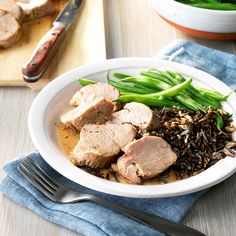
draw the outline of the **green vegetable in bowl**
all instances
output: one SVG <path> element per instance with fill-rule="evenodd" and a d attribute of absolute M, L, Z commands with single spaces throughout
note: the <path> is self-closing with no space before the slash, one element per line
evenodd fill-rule
<path fill-rule="evenodd" d="M 217 10 L 236 10 L 236 0 L 175 0 L 184 4 L 191 5 L 191 6 L 196 7 L 208 9 Z"/>

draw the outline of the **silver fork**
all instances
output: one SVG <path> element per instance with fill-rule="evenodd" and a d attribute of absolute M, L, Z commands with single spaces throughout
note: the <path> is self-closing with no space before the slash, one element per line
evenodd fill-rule
<path fill-rule="evenodd" d="M 80 193 L 70 189 L 64 186 L 46 173 L 37 163 L 30 158 L 24 160 L 18 168 L 25 178 L 37 189 L 48 198 L 54 202 L 66 204 L 67 203 L 73 203 L 83 201 L 90 201 L 102 204 L 115 210 L 141 223 L 148 225 L 157 230 L 169 236 L 204 236 L 204 234 L 196 230 L 181 224 L 176 223 L 154 215 L 136 210 L 131 208 L 121 206 L 109 201 L 93 195 Z"/>

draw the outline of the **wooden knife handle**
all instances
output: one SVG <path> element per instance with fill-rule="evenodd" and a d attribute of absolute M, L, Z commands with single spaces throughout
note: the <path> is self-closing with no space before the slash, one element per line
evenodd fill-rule
<path fill-rule="evenodd" d="M 33 53 L 31 58 L 27 63 L 23 65 L 22 70 L 23 77 L 26 82 L 36 82 L 40 77 L 46 69 L 48 65 L 54 54 L 60 46 L 61 42 L 65 35 L 65 27 L 61 25 L 55 24 L 51 30 L 45 34 L 36 47 Z"/>

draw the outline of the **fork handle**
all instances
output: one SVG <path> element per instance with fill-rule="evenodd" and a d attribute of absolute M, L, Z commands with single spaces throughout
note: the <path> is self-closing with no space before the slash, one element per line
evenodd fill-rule
<path fill-rule="evenodd" d="M 188 235 L 195 236 L 204 236 L 206 235 L 196 230 L 182 224 L 176 223 L 172 221 L 162 218 L 158 216 L 143 212 L 133 209 L 134 208 L 123 207 L 112 202 L 96 197 L 92 196 L 94 197 L 89 197 L 89 201 L 97 202 L 103 205 L 108 206 L 117 211 L 141 223 L 143 223 L 152 227 L 163 233 L 164 233 L 168 236 L 190 236 Z"/>

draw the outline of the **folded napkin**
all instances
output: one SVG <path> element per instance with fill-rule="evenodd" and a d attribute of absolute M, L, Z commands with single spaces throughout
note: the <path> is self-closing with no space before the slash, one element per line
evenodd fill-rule
<path fill-rule="evenodd" d="M 103 206 L 92 202 L 82 202 L 74 204 L 66 204 L 62 205 L 50 201 L 28 183 L 16 168 L 22 161 L 30 155 L 41 167 L 53 175 L 57 177 L 60 182 L 80 192 L 93 194 L 105 198 L 123 206 L 127 206 L 172 220 L 179 223 L 186 215 L 203 192 L 199 192 L 177 197 L 153 199 L 136 199 L 112 196 L 91 190 L 76 184 L 66 179 L 51 168 L 42 158 L 38 152 L 33 153 L 19 156 L 18 159 L 7 164 L 3 167 L 7 175 L 0 184 L 0 190 L 7 196 L 19 204 L 34 211 L 36 213 L 46 219 L 59 225 L 66 227 L 83 235 L 94 236 L 117 235 L 136 236 L 153 235 L 157 236 L 162 234 L 147 226 L 139 223 L 121 214 Z M 236 72 L 236 56 L 187 42 L 178 40 L 169 47 L 162 51 L 158 56 L 163 59 L 175 61 L 198 68 L 216 76 L 234 89 L 236 88 L 236 80 L 233 79 Z"/>

